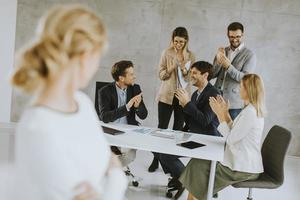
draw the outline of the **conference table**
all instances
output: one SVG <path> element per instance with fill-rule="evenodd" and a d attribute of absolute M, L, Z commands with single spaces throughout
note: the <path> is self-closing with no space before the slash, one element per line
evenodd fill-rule
<path fill-rule="evenodd" d="M 192 133 L 188 133 L 179 131 L 168 130 L 163 130 L 155 128 L 138 126 L 126 125 L 114 124 L 110 123 L 106 124 L 100 121 L 100 125 L 117 130 L 124 132 L 121 134 L 111 134 L 105 133 L 106 138 L 110 145 L 141 150 L 162 153 L 181 156 L 186 157 L 210 160 L 211 162 L 208 190 L 207 200 L 211 200 L 213 195 L 213 188 L 215 175 L 216 163 L 223 160 L 224 152 L 225 138 L 221 137 Z M 188 141 L 192 141 L 206 145 L 201 147 L 191 149 L 177 145 L 179 143 L 186 142 Z"/>

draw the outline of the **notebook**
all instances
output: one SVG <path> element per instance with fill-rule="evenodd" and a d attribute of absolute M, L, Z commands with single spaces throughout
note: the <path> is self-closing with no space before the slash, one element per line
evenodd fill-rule
<path fill-rule="evenodd" d="M 105 126 L 101 125 L 102 128 L 104 133 L 110 134 L 113 135 L 117 135 L 125 133 L 125 132 L 120 130 Z"/>

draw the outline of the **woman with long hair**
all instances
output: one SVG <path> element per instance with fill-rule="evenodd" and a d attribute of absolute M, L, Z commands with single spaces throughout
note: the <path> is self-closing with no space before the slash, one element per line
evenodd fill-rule
<path fill-rule="evenodd" d="M 40 199 L 63 200 L 71 199 L 78 200 L 113 199 L 117 200 L 122 199 L 127 186 L 126 178 L 116 157 L 112 155 L 108 144 L 98 123 L 98 119 L 91 101 L 84 93 L 79 91 L 87 85 L 97 70 L 100 58 L 107 44 L 107 34 L 102 20 L 94 13 L 88 9 L 79 5 L 64 5 L 51 9 L 40 21 L 34 42 L 26 47 L 20 52 L 17 66 L 12 78 L 12 85 L 32 95 L 33 99 L 23 114 L 16 130 L 16 183 L 19 191 L 14 193 L 14 199 L 27 199 L 36 200 Z"/>
<path fill-rule="evenodd" d="M 169 47 L 163 51 L 160 59 L 159 66 L 159 77 L 161 81 L 161 85 L 157 96 L 158 106 L 158 128 L 164 129 L 168 128 L 169 122 L 173 111 L 174 114 L 173 130 L 182 130 L 184 122 L 184 118 L 182 108 L 179 104 L 178 99 L 174 95 L 177 88 L 181 88 L 186 89 L 191 93 L 191 86 L 189 82 L 189 70 L 190 66 L 194 63 L 195 59 L 194 53 L 190 51 L 188 47 L 189 39 L 188 31 L 183 27 L 177 27 L 173 31 Z M 157 155 L 158 154 L 154 153 L 154 158 L 148 170 L 150 172 L 154 172 L 158 167 L 158 160 Z"/>
<path fill-rule="evenodd" d="M 265 113 L 264 100 L 264 88 L 262 79 L 257 74 L 246 74 L 242 79 L 240 86 L 240 96 L 244 103 L 244 107 L 240 114 L 232 121 L 228 110 L 229 108 L 229 103 L 224 100 L 221 96 L 215 97 L 210 97 L 210 105 L 212 109 L 216 114 L 220 123 L 217 130 L 226 138 L 226 143 L 224 157 L 223 161 L 217 163 L 215 180 L 213 193 L 215 194 L 224 188 L 235 183 L 247 180 L 252 180 L 258 178 L 259 174 L 263 172 L 263 168 L 261 152 L 261 143 L 264 125 L 264 117 Z M 206 199 L 210 169 L 210 161 L 197 159 L 191 159 L 183 173 L 181 175 L 180 180 L 185 188 L 189 191 L 188 200 L 200 199 L 198 200 Z"/>

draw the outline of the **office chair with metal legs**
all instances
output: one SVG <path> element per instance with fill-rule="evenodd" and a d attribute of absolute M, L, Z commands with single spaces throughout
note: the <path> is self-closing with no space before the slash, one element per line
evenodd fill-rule
<path fill-rule="evenodd" d="M 236 188 L 249 188 L 247 200 L 253 200 L 252 193 L 253 188 L 270 189 L 274 189 L 279 187 L 283 184 L 284 178 L 284 161 L 286 154 L 291 138 L 291 132 L 284 128 L 276 125 L 271 128 L 266 137 L 262 146 L 261 152 L 263 161 L 264 171 L 256 180 L 245 181 L 231 185 Z"/>
<path fill-rule="evenodd" d="M 120 153 L 119 158 L 123 167 L 124 167 L 124 171 L 126 176 L 130 177 L 131 180 L 130 181 L 134 187 L 138 187 L 139 184 L 138 179 L 131 171 L 128 165 L 135 160 L 136 156 L 136 150 L 134 149 L 120 148 L 121 154 Z"/>
<path fill-rule="evenodd" d="M 132 179 L 130 180 L 133 186 L 137 187 L 139 184 L 137 179 L 135 175 L 131 172 L 129 166 L 128 168 L 128 164 L 132 162 L 135 159 L 136 155 L 136 150 L 117 147 L 115 146 L 111 146 L 111 151 L 116 154 L 119 158 L 124 169 L 124 174 Z M 109 84 L 109 82 L 102 82 L 98 81 L 96 82 L 95 95 L 95 109 L 97 113 L 98 117 L 100 115 L 99 110 L 99 95 L 98 91 L 103 87 Z"/>

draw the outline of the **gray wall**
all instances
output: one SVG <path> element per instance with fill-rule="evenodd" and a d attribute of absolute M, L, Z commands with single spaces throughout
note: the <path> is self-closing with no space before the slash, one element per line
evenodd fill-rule
<path fill-rule="evenodd" d="M 145 102 L 150 112 L 148 119 L 143 122 L 144 125 L 157 126 L 157 109 L 155 98 L 159 84 L 157 76 L 157 67 L 161 51 L 168 46 L 172 30 L 177 26 L 185 26 L 190 32 L 190 49 L 196 53 L 197 59 L 212 61 L 217 48 L 228 44 L 226 36 L 226 26 L 233 21 L 241 21 L 245 26 L 245 44 L 256 52 L 258 59 L 258 66 L 256 70 L 264 78 L 267 95 L 267 105 L 269 112 L 266 122 L 266 131 L 274 124 L 279 124 L 291 130 L 294 137 L 288 154 L 300 156 L 300 103 L 300 63 L 300 1 L 296 0 L 194 0 L 187 1 L 175 0 L 122 0 L 87 0 L 83 1 L 96 10 L 103 18 L 108 28 L 110 44 L 109 50 L 103 58 L 101 63 L 101 67 L 94 80 L 85 91 L 94 100 L 94 86 L 96 80 L 111 81 L 110 68 L 114 62 L 123 59 L 131 59 L 134 63 L 138 78 L 137 82 L 142 86 Z M 38 18 L 53 4 L 63 2 L 56 0 L 18 0 L 18 6 L 16 44 L 17 49 L 32 37 Z M 12 120 L 17 121 L 25 105 L 27 98 L 15 92 L 13 97 Z M 72 3 L 81 1 L 68 1 Z"/>

